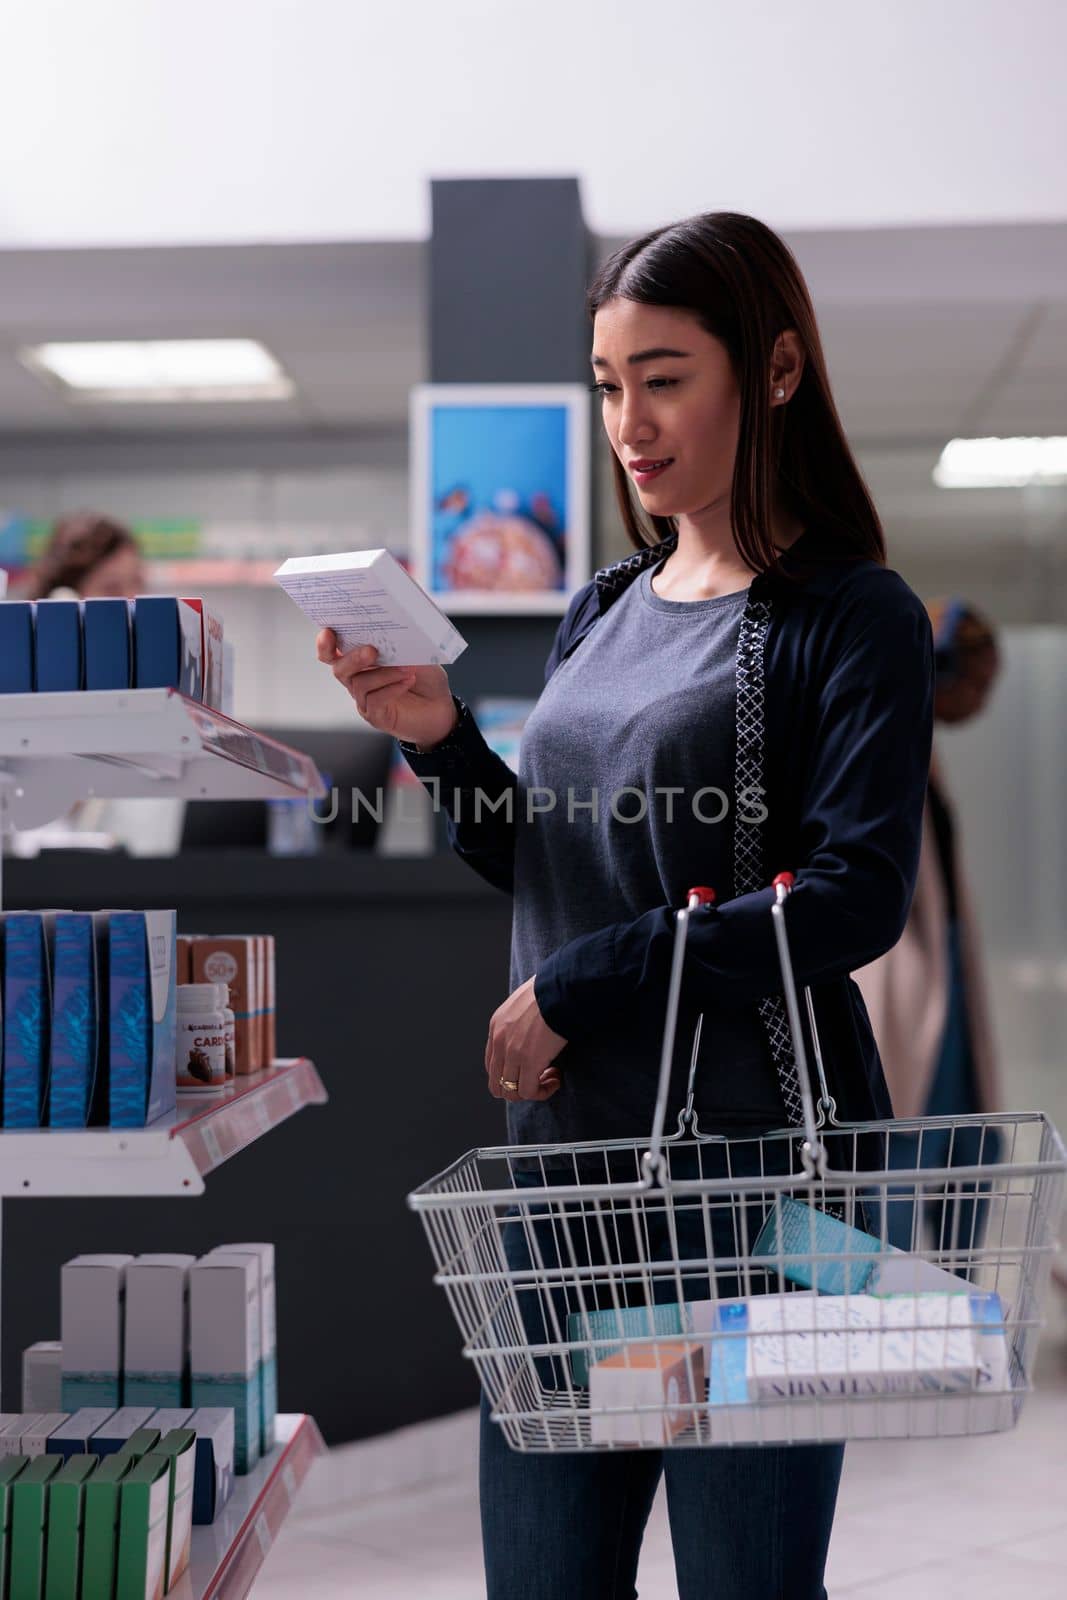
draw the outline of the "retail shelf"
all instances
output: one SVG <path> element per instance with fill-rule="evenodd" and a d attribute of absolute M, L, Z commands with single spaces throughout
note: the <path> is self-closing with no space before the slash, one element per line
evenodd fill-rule
<path fill-rule="evenodd" d="M 233 1086 L 222 1092 L 180 1094 L 177 1110 L 143 1129 L 7 1130 L 0 1134 L 0 1197 L 196 1196 L 204 1191 L 204 1175 L 306 1106 L 325 1103 L 326 1093 L 314 1065 L 305 1058 L 278 1059 L 269 1070 L 236 1079 Z"/>
<path fill-rule="evenodd" d="M 171 1593 L 172 1600 L 241 1600 L 248 1595 L 266 1557 L 314 1460 L 326 1451 L 316 1423 L 308 1415 L 296 1414 L 277 1416 L 278 1445 L 250 1474 L 236 1478 L 233 1494 L 214 1525 L 194 1527 L 190 1567 Z"/>
<path fill-rule="evenodd" d="M 215 799 L 319 797 L 326 793 L 318 770 L 308 756 L 261 735 L 172 689 L 0 695 L 0 773 L 5 825 L 26 829 L 56 818 L 82 797 Z"/>

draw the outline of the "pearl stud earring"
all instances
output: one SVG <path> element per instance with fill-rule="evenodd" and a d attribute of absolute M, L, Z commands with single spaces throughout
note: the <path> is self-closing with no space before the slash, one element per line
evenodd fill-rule
<path fill-rule="evenodd" d="M 785 393 L 784 388 L 779 387 L 774 390 L 775 399 L 776 398 L 780 399 L 784 398 Z"/>

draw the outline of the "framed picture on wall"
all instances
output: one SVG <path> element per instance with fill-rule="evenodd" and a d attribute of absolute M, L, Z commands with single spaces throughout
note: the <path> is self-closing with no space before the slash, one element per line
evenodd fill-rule
<path fill-rule="evenodd" d="M 446 613 L 563 613 L 573 592 L 589 579 L 589 393 L 582 385 L 425 385 L 411 391 L 412 574 Z"/>

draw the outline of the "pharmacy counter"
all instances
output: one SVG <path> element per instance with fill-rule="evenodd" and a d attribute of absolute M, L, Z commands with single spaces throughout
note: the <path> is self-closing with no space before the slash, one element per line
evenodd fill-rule
<path fill-rule="evenodd" d="M 59 1336 L 59 1266 L 74 1253 L 97 1251 L 206 1250 L 227 1240 L 271 1238 L 277 1245 L 280 1408 L 312 1413 L 330 1442 L 360 1437 L 473 1404 L 477 1390 L 442 1292 L 431 1285 L 432 1262 L 420 1225 L 404 1206 L 406 1193 L 470 1146 L 503 1139 L 501 1105 L 486 1094 L 483 1058 L 488 1019 L 507 994 L 511 902 L 448 854 L 425 858 L 332 857 L 280 859 L 254 854 L 211 852 L 155 861 L 65 852 L 3 865 L 6 907 L 177 906 L 181 932 L 273 932 L 278 942 L 278 1054 L 312 1057 L 329 1092 L 329 1104 L 303 1111 L 210 1174 L 203 1197 L 187 1200 L 14 1201 L 5 1206 L 4 1393 L 18 1395 L 18 1352 L 32 1342 Z"/>

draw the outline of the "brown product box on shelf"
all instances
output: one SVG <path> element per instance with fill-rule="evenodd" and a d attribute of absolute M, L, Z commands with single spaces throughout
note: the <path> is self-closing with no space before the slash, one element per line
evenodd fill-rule
<path fill-rule="evenodd" d="M 255 935 L 214 936 L 195 936 L 191 941 L 192 983 L 227 983 L 230 993 L 230 1006 L 235 1016 L 235 1069 L 237 1075 L 247 1075 L 257 1070 L 255 1012 Z"/>
<path fill-rule="evenodd" d="M 177 935 L 175 959 L 176 967 L 176 985 L 186 985 L 192 982 L 192 969 L 191 952 L 192 938 L 187 935 Z"/>
<path fill-rule="evenodd" d="M 266 935 L 256 935 L 256 1009 L 257 1023 L 256 1036 L 257 1060 L 260 1068 L 270 1064 L 267 1048 L 266 1007 Z"/>
<path fill-rule="evenodd" d="M 276 942 L 273 934 L 265 936 L 266 960 L 266 986 L 265 1009 L 266 1031 L 266 1064 L 271 1066 L 277 1055 L 276 1032 L 276 981 L 275 958 Z"/>

